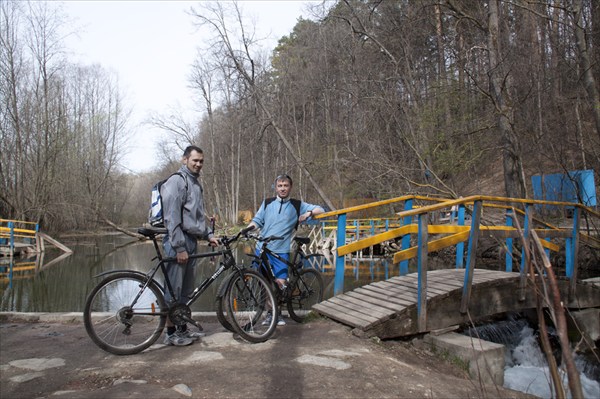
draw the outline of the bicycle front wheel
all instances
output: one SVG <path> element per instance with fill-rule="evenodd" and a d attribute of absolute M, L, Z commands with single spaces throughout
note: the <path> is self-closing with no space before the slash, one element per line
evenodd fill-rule
<path fill-rule="evenodd" d="M 108 276 L 94 288 L 87 299 L 84 311 L 84 321 L 86 330 L 92 341 L 105 351 L 118 355 L 128 355 L 138 353 L 151 346 L 159 337 L 165 325 L 167 314 L 167 309 L 162 292 L 158 286 L 152 280 L 146 287 L 147 277 L 131 272 L 119 272 Z"/>
<path fill-rule="evenodd" d="M 226 295 L 228 308 L 228 317 L 235 331 L 244 339 L 249 342 L 254 343 L 264 342 L 269 339 L 276 329 L 276 325 L 278 318 L 278 308 L 276 304 L 276 300 L 268 282 L 257 272 L 253 270 L 245 269 L 233 275 L 228 291 Z"/>
<path fill-rule="evenodd" d="M 216 315 L 218 320 L 223 327 L 229 331 L 236 332 L 232 325 L 229 321 L 227 313 L 228 312 L 227 308 L 228 298 L 227 294 L 230 290 L 229 285 L 231 281 L 233 275 L 228 275 L 222 282 L 218 289 L 218 293 L 216 299 Z"/>
<path fill-rule="evenodd" d="M 304 269 L 299 271 L 299 274 L 295 282 L 290 285 L 290 296 L 287 302 L 287 307 L 289 315 L 295 321 L 300 323 L 304 321 L 314 305 L 322 301 L 323 297 L 323 279 L 320 273 L 314 269 Z"/>

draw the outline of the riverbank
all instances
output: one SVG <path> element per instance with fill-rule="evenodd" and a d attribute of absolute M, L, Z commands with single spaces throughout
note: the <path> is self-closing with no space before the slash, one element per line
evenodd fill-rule
<path fill-rule="evenodd" d="M 407 342 L 395 341 L 382 342 L 353 336 L 349 328 L 327 319 L 316 319 L 304 325 L 289 321 L 286 326 L 279 327 L 272 339 L 262 344 L 249 344 L 241 341 L 209 317 L 199 317 L 208 335 L 189 347 L 171 347 L 162 345 L 161 341 L 141 354 L 123 357 L 112 355 L 102 351 L 91 342 L 81 322 L 81 313 L 0 313 L 0 397 L 13 398 L 153 398 L 176 397 L 275 398 L 301 397 L 308 398 L 465 398 L 530 398 L 534 396 L 494 386 L 483 386 L 477 381 L 470 380 L 463 369 Z"/>

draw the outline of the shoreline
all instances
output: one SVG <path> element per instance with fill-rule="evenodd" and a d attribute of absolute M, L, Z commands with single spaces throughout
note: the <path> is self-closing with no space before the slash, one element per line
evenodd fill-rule
<path fill-rule="evenodd" d="M 57 323 L 64 323 L 68 324 L 83 323 L 83 312 L 0 312 L 0 322 L 9 322 L 13 321 L 26 322 Z M 192 312 L 192 317 L 202 322 L 218 322 L 215 312 Z"/>

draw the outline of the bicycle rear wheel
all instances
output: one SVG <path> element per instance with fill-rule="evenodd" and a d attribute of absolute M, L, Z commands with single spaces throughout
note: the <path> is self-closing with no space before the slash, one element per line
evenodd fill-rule
<path fill-rule="evenodd" d="M 244 339 L 249 342 L 254 343 L 264 342 L 269 339 L 274 332 L 276 328 L 278 317 L 278 308 L 276 304 L 276 300 L 268 282 L 257 272 L 253 270 L 246 269 L 233 275 L 227 294 L 228 316 L 235 331 Z"/>
<path fill-rule="evenodd" d="M 92 341 L 105 351 L 118 355 L 128 355 L 138 353 L 149 347 L 158 339 L 165 325 L 167 314 L 167 309 L 162 292 L 155 282 L 151 282 L 145 287 L 147 280 L 145 276 L 131 272 L 119 272 L 108 276 L 93 289 L 87 299 L 84 311 L 84 321 L 86 330 Z"/>
<path fill-rule="evenodd" d="M 314 269 L 304 269 L 299 271 L 299 275 L 295 281 L 288 288 L 290 291 L 290 296 L 287 302 L 287 307 L 289 315 L 295 321 L 300 323 L 304 321 L 314 305 L 322 301 L 323 297 L 323 279 L 320 273 Z"/>

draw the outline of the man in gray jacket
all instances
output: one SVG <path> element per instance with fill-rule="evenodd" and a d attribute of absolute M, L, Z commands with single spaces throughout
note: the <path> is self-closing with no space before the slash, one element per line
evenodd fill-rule
<path fill-rule="evenodd" d="M 195 259 L 189 259 L 190 255 L 195 254 L 197 249 L 197 239 L 205 239 L 213 246 L 218 245 L 218 241 L 212 234 L 205 220 L 205 210 L 203 198 L 203 191 L 198 179 L 204 160 L 203 150 L 196 146 L 188 146 L 184 151 L 182 161 L 183 165 L 176 174 L 172 175 L 161 187 L 164 221 L 167 232 L 163 240 L 163 248 L 167 257 L 176 257 L 177 261 L 167 264 L 167 273 L 175 294 L 180 303 L 185 303 L 195 287 Z M 167 319 L 167 333 L 164 343 L 168 345 L 182 346 L 189 345 L 204 334 L 190 331 L 186 325 L 176 328 L 170 319 Z M 165 296 L 168 303 L 172 300 L 168 291 Z"/>

